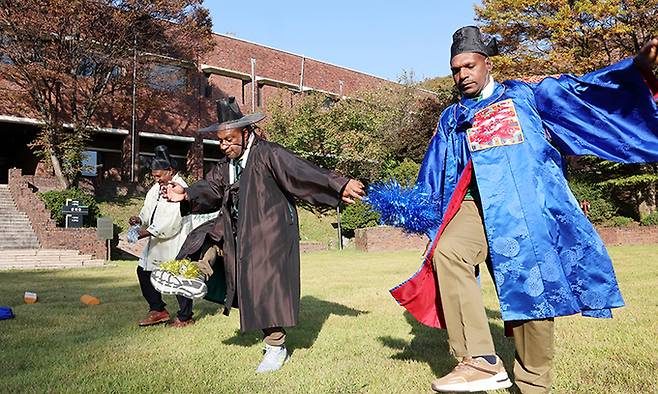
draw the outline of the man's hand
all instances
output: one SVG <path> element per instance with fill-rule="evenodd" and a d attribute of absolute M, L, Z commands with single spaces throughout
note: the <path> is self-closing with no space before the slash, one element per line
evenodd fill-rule
<path fill-rule="evenodd" d="M 135 216 L 131 216 L 128 220 L 129 225 L 132 226 L 139 224 L 141 224 L 141 220 L 139 217 Z"/>
<path fill-rule="evenodd" d="M 201 259 L 197 262 L 197 266 L 204 276 L 204 277 L 207 282 L 214 272 L 212 268 L 213 267 L 218 256 L 222 256 L 222 250 L 216 245 L 212 245 L 205 251 Z"/>
<path fill-rule="evenodd" d="M 658 37 L 654 37 L 640 50 L 634 61 L 637 66 L 644 71 L 650 71 L 654 68 L 658 66 Z"/>
<path fill-rule="evenodd" d="M 355 202 L 355 199 L 361 200 L 365 194 L 364 190 L 364 185 L 359 181 L 354 179 L 350 179 L 343 190 L 342 195 L 342 201 L 347 204 L 351 204 Z"/>
<path fill-rule="evenodd" d="M 214 271 L 208 261 L 202 260 L 196 262 L 196 264 L 199 269 L 199 270 L 203 275 L 205 281 L 208 281 L 211 276 L 213 275 Z"/>
<path fill-rule="evenodd" d="M 187 199 L 187 194 L 184 188 L 179 184 L 175 182 L 169 182 L 169 183 L 164 191 L 162 196 L 171 202 L 179 202 Z"/>
<path fill-rule="evenodd" d="M 147 237 L 151 237 L 153 235 L 144 228 L 140 228 L 138 234 L 138 239 L 142 239 Z"/>

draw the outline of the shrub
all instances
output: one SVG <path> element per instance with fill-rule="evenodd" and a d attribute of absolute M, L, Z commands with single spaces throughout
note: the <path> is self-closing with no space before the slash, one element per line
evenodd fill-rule
<path fill-rule="evenodd" d="M 589 218 L 593 224 L 602 224 L 609 220 L 617 213 L 617 209 L 612 200 L 610 193 L 605 193 L 605 188 L 595 184 L 579 179 L 572 179 L 569 183 L 571 189 L 574 195 L 579 202 L 587 199 L 590 205 L 589 214 Z"/>
<path fill-rule="evenodd" d="M 658 225 L 658 212 L 653 212 L 641 218 L 641 225 L 646 226 L 653 226 Z"/>
<path fill-rule="evenodd" d="M 57 225 L 63 226 L 65 221 L 65 216 L 60 212 L 66 203 L 67 199 L 79 200 L 82 204 L 88 207 L 89 211 L 88 215 L 84 219 L 84 225 L 88 227 L 92 227 L 96 225 L 96 219 L 100 213 L 95 197 L 75 188 L 59 191 L 50 191 L 42 193 L 39 193 L 39 196 L 51 212 L 51 218 L 56 221 Z"/>
<path fill-rule="evenodd" d="M 379 223 L 380 215 L 372 210 L 369 206 L 361 202 L 355 202 L 357 203 L 347 206 L 343 211 L 341 217 L 341 223 L 344 234 L 349 237 L 354 236 L 354 230 L 358 228 L 377 226 Z"/>
<path fill-rule="evenodd" d="M 409 159 L 406 159 L 394 167 L 387 171 L 388 177 L 395 180 L 403 186 L 413 186 L 415 183 L 420 169 L 420 165 L 413 161 Z"/>
<path fill-rule="evenodd" d="M 613 216 L 604 223 L 606 226 L 613 227 L 629 227 L 634 225 L 637 223 L 631 218 L 630 218 L 622 216 Z"/>

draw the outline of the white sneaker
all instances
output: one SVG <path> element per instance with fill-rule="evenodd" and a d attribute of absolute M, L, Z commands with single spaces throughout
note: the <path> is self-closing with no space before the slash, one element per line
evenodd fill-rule
<path fill-rule="evenodd" d="M 188 279 L 181 276 L 177 276 L 163 270 L 156 269 L 152 271 L 150 278 L 151 282 L 156 290 L 163 294 L 178 295 L 192 299 L 196 299 L 203 298 L 207 292 L 207 287 L 204 281 L 199 278 Z"/>
<path fill-rule="evenodd" d="M 507 388 L 512 385 L 504 368 L 502 361 L 496 356 L 496 364 L 491 364 L 482 357 L 466 358 L 455 367 L 449 374 L 437 379 L 432 382 L 432 390 L 439 392 L 475 392 L 493 390 Z"/>
<path fill-rule="evenodd" d="M 270 372 L 278 370 L 289 360 L 289 356 L 286 349 L 285 345 L 281 346 L 272 346 L 265 343 L 265 353 L 263 358 L 261 362 L 256 371 L 257 373 Z"/>

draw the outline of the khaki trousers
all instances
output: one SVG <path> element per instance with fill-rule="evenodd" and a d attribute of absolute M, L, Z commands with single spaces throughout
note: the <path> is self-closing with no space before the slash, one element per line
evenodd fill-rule
<path fill-rule="evenodd" d="M 488 246 L 480 209 L 474 201 L 465 200 L 456 215 L 447 226 L 438 242 L 434 252 L 433 261 L 438 278 L 441 300 L 447 328 L 448 342 L 452 354 L 459 358 L 496 354 L 482 298 L 481 290 L 476 277 L 476 270 L 479 264 L 485 262 L 488 255 Z M 554 323 L 552 319 L 544 320 L 513 322 L 513 329 L 516 352 L 514 370 L 516 383 L 523 393 L 541 393 L 550 391 L 552 362 L 554 351 Z"/>

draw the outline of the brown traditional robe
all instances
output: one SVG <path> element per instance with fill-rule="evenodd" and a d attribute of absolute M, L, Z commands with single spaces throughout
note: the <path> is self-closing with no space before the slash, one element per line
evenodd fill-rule
<path fill-rule="evenodd" d="M 225 159 L 206 175 L 206 179 L 195 183 L 187 189 L 188 201 L 181 204 L 182 213 L 198 213 L 211 212 L 221 208 L 221 213 L 215 220 L 214 224 L 206 227 L 210 232 L 206 234 L 217 242 L 223 238 L 222 247 L 224 251 L 224 271 L 226 287 L 225 315 L 236 302 L 240 310 L 241 331 L 246 331 L 274 327 L 294 327 L 298 321 L 300 294 L 300 274 L 299 229 L 295 198 L 319 205 L 337 206 L 341 199 L 341 193 L 349 179 L 325 169 L 320 168 L 296 156 L 278 144 L 255 138 L 244 170 L 239 181 L 229 186 L 229 160 Z M 231 207 L 236 196 L 239 202 L 237 223 L 231 222 Z M 179 255 L 192 254 L 194 250 L 185 250 L 185 244 Z M 204 240 L 186 243 L 200 246 Z"/>

